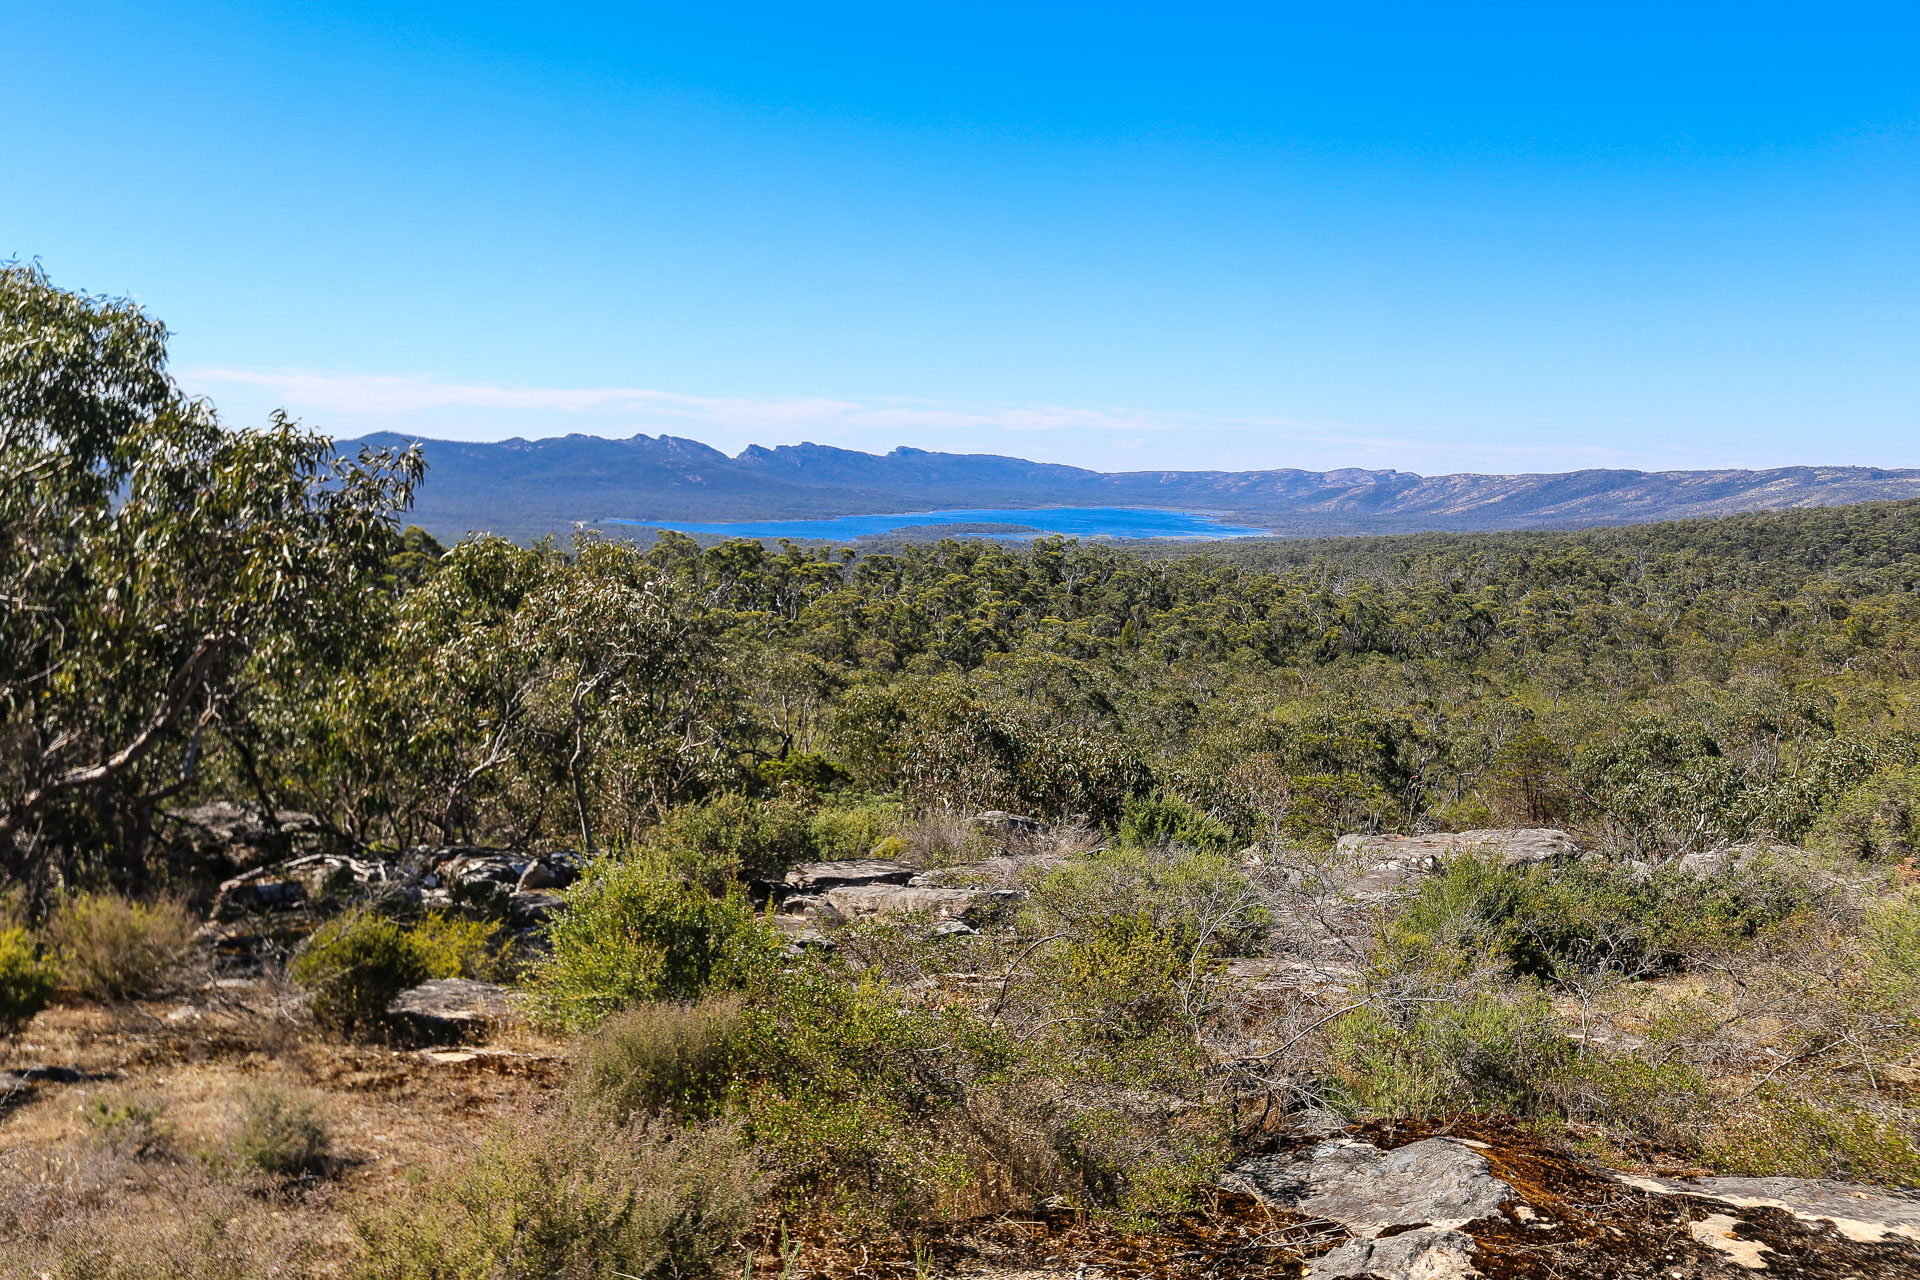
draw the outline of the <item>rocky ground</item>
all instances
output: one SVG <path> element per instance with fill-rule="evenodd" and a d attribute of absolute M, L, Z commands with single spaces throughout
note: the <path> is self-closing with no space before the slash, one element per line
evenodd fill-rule
<path fill-rule="evenodd" d="M 771 1207 L 763 1220 L 757 1267 L 796 1280 L 803 1275 L 1308 1276 L 1310 1280 L 1447 1280 L 1448 1277 L 1920 1277 L 1920 1197 L 1908 1191 L 1791 1179 L 1706 1177 L 1703 1171 L 1656 1162 L 1612 1170 L 1573 1157 L 1525 1127 L 1498 1118 L 1466 1118 L 1447 1125 L 1350 1125 L 1317 1111 L 1270 1119 L 1263 1136 L 1223 1177 L 1212 1203 L 1148 1234 L 1060 1209 L 964 1221 L 911 1240 L 786 1217 Z M 504 987 L 448 979 L 405 993 L 393 1042 L 349 1044 L 311 1034 L 297 1016 L 298 996 L 274 975 L 273 946 L 314 909 L 349 886 L 433 905 L 488 906 L 521 930 L 533 927 L 578 870 L 572 857 L 465 848 L 418 850 L 389 861 L 354 860 L 314 851 L 238 866 L 220 888 L 206 935 L 214 947 L 208 967 L 170 999 L 111 1007 L 61 1004 L 43 1014 L 8 1050 L 0 1080 L 0 1197 L 46 1196 L 96 1139 L 82 1113 L 94 1098 L 150 1099 L 166 1117 L 168 1160 L 205 1160 L 230 1134 L 236 1098 L 262 1082 L 278 1082 L 316 1100 L 335 1137 L 325 1184 L 295 1190 L 271 1210 L 296 1217 L 323 1254 L 345 1250 L 354 1212 L 381 1202 L 397 1178 L 466 1149 L 488 1126 L 523 1114 L 565 1078 L 567 1046 L 527 1030 Z M 1561 831 L 1472 832 L 1451 836 L 1344 841 L 1335 858 L 1311 873 L 1281 869 L 1295 879 L 1282 945 L 1254 960 L 1235 961 L 1230 976 L 1256 997 L 1262 992 L 1332 1006 L 1353 984 L 1372 912 L 1462 842 L 1528 863 L 1581 856 Z M 911 913 L 929 929 L 992 929 L 1055 854 L 1010 853 L 935 871 L 881 858 L 800 866 L 758 892 L 796 947 L 828 945 L 840 923 Z"/>

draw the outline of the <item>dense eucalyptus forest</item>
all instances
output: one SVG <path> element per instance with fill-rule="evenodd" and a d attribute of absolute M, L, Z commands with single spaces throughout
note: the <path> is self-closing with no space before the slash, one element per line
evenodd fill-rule
<path fill-rule="evenodd" d="M 434 480 L 405 449 L 346 455 L 290 419 L 236 430 L 168 379 L 164 326 L 130 303 L 60 290 L 34 265 L 0 270 L 0 1027 L 22 1045 L 135 1044 L 86 1081 L 131 1078 L 142 1061 L 293 1083 L 239 1092 L 237 1128 L 102 1084 L 78 1112 L 34 1101 L 0 1124 L 119 1161 L 101 1174 L 6 1174 L 0 1234 L 31 1275 L 695 1276 L 763 1264 L 833 1273 L 848 1239 L 922 1275 L 959 1224 L 1052 1207 L 1087 1241 L 1203 1238 L 1248 1209 L 1221 1172 L 1307 1114 L 1405 1137 L 1440 1122 L 1621 1168 L 1920 1182 L 1910 1059 L 1919 1047 L 1920 501 L 1581 531 L 1153 546 L 960 540 L 877 549 L 595 538 L 524 545 L 477 532 L 448 547 L 406 522 L 412 494 Z M 390 1002 L 425 979 L 492 983 L 514 1014 L 521 1074 L 464 1111 L 494 1119 L 403 1184 L 372 1179 L 339 1153 L 374 1091 L 404 1110 L 420 1062 Z M 236 864 L 181 836 L 184 815 L 218 802 L 344 870 L 279 914 L 237 912 Z M 456 879 L 484 855 L 556 889 L 528 919 Z M 860 873 L 924 895 L 863 916 L 821 887 Z M 1545 828 L 1557 861 L 1502 858 L 1485 831 Z M 1234 1274 L 1293 1274 L 1319 1244 L 1289 1236 Z M 1430 865 L 1368 862 L 1395 835 L 1437 836 Z M 319 1081 L 386 1080 L 349 1103 Z M 132 1213 L 151 1225 L 138 1245 L 112 1233 Z"/>

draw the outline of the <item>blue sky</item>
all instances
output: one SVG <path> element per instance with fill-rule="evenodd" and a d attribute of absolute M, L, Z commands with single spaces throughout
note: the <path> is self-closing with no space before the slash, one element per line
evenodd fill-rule
<path fill-rule="evenodd" d="M 0 107 L 12 146 L 0 178 L 0 253 L 39 257 L 60 284 L 136 296 L 173 326 L 176 374 L 242 424 L 280 404 L 340 436 L 383 427 L 459 438 L 668 431 L 734 450 L 751 441 L 999 452 L 1108 469 L 1374 466 L 1431 472 L 1846 463 L 1920 466 L 1920 6 L 1772 5 L 870 6 L 86 3 L 8 5 Z"/>

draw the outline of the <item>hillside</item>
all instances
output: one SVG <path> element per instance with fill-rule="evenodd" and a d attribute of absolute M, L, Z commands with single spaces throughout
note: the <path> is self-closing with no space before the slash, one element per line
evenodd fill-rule
<path fill-rule="evenodd" d="M 1153 506 L 1210 511 L 1287 536 L 1581 527 L 1920 496 L 1920 470 L 1852 467 L 1793 467 L 1768 470 L 1667 471 L 1593 470 L 1559 474 L 1422 476 L 1394 470 L 1169 471 L 1108 473 L 992 455 L 943 454 L 902 447 L 880 456 L 814 444 L 746 449 L 734 457 L 692 440 L 641 435 L 622 440 L 574 435 L 548 439 L 479 443 L 421 440 L 429 469 L 414 519 L 443 539 L 483 530 L 525 540 L 612 518 L 701 522 L 885 513 L 950 507 Z M 403 444 L 400 435 L 378 434 L 345 444 Z"/>

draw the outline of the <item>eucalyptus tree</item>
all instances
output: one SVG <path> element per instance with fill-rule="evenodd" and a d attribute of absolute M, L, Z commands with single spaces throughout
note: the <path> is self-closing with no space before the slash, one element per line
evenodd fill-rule
<path fill-rule="evenodd" d="M 200 785 L 217 750 L 264 795 L 271 769 L 250 697 L 264 686 L 338 657 L 365 633 L 396 538 L 395 515 L 407 506 L 423 467 L 416 452 L 366 452 L 351 461 L 280 413 L 260 430 L 227 430 L 206 401 L 187 398 L 166 373 L 166 329 L 133 302 L 60 289 L 34 264 L 0 264 L 0 869 L 8 878 L 139 873 L 158 805 Z"/>

